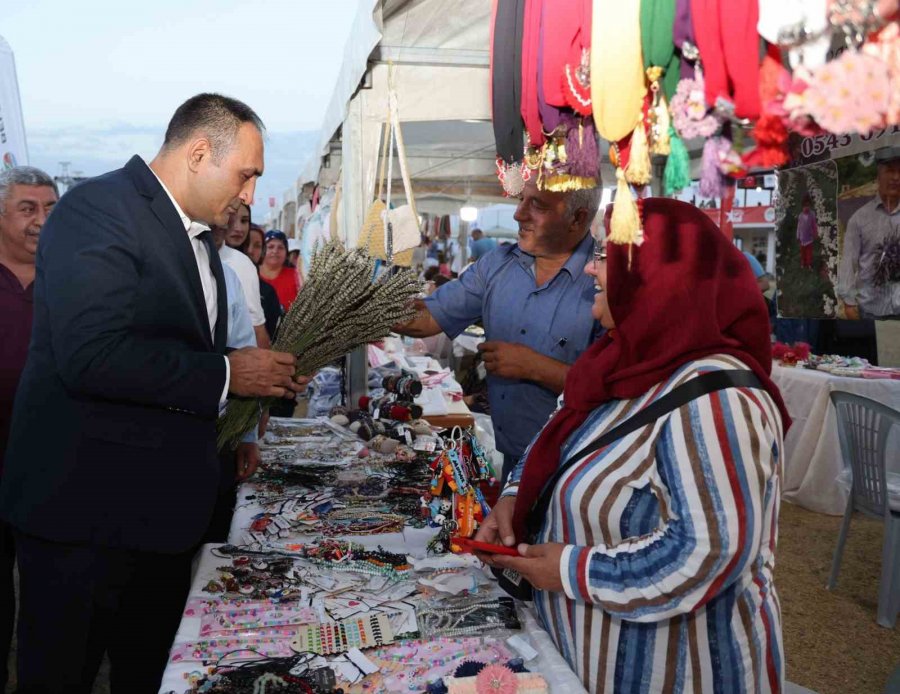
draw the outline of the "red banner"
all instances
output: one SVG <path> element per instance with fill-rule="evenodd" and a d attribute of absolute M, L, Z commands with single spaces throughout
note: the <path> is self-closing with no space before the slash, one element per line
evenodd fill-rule
<path fill-rule="evenodd" d="M 759 206 L 755 207 L 733 207 L 729 210 L 719 209 L 702 209 L 710 218 L 725 231 L 723 224 L 720 220 L 724 217 L 725 223 L 731 226 L 764 226 L 774 224 L 774 209 L 769 206 Z"/>

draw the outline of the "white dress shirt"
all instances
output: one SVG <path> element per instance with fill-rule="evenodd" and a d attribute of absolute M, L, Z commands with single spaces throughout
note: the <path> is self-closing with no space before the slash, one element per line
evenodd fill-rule
<path fill-rule="evenodd" d="M 230 267 L 235 273 L 240 281 L 251 322 L 254 327 L 265 325 L 265 315 L 261 304 L 260 281 L 256 267 L 251 259 L 243 253 L 230 247 L 224 243 L 219 251 L 220 258 L 224 264 Z"/>
<path fill-rule="evenodd" d="M 214 340 L 218 306 L 217 285 L 210 264 L 210 257 L 206 243 L 199 238 L 199 234 L 210 230 L 208 226 L 202 223 L 191 220 L 185 213 L 164 183 L 148 165 L 172 203 L 182 222 L 189 237 L 196 261 L 205 301 L 210 330 L 210 335 Z M 226 375 L 224 388 L 220 400 L 220 405 L 224 405 L 226 400 L 230 383 L 230 365 L 228 359 L 224 356 L 226 367 Z"/>

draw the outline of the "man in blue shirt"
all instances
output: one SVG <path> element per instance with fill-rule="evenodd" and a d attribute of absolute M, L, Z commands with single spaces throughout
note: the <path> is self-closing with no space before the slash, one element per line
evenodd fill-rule
<path fill-rule="evenodd" d="M 596 326 L 590 312 L 595 293 L 594 280 L 583 271 L 592 258 L 593 242 L 589 229 L 598 209 L 601 192 L 600 188 L 562 193 L 542 191 L 530 180 L 522 194 L 514 217 L 519 225 L 518 244 L 497 248 L 481 258 L 455 281 L 443 286 L 419 304 L 417 317 L 397 331 L 415 337 L 425 337 L 444 332 L 452 339 L 474 322 L 482 319 L 487 339 L 480 347 L 488 374 L 488 391 L 498 450 L 504 454 L 504 475 L 508 474 L 553 411 L 564 386 L 569 367 L 596 337 Z"/>
<path fill-rule="evenodd" d="M 472 242 L 471 247 L 471 260 L 474 262 L 485 256 L 491 251 L 497 248 L 497 243 L 495 239 L 485 237 L 481 229 L 476 228 L 471 233 Z"/>

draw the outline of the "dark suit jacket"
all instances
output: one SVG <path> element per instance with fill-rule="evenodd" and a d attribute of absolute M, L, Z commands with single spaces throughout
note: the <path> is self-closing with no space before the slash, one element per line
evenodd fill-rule
<path fill-rule="evenodd" d="M 218 484 L 215 423 L 226 376 L 225 347 L 227 328 L 226 290 L 219 256 L 209 240 L 210 264 L 218 286 L 218 316 L 215 336 L 211 335 L 196 259 L 182 221 L 155 175 L 139 157 L 133 157 L 124 168 L 78 185 L 62 197 L 42 230 L 36 264 L 34 328 L 26 364 L 17 393 L 0 494 L 0 516 L 23 532 L 56 541 L 178 553 L 198 543 L 211 517 Z"/>

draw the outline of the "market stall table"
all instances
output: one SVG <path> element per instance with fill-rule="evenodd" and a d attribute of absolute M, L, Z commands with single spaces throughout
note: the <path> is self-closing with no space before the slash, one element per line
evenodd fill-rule
<path fill-rule="evenodd" d="M 900 409 L 900 380 L 855 378 L 835 376 L 827 372 L 796 367 L 784 367 L 777 364 L 773 366 L 772 377 L 782 393 L 793 424 L 785 438 L 784 475 L 783 497 L 812 511 L 833 515 L 841 515 L 845 511 L 849 489 L 838 480 L 844 467 L 837 432 L 836 413 L 829 397 L 832 391 L 843 391 L 870 398 L 896 409 Z M 893 460 L 900 467 L 900 434 L 895 430 L 888 442 L 888 451 L 896 451 Z"/>
<path fill-rule="evenodd" d="M 175 638 L 160 692 L 184 693 L 190 689 L 189 678 L 205 676 L 221 656 L 232 662 L 249 662 L 261 655 L 239 647 L 248 638 L 273 657 L 284 657 L 288 647 L 285 632 L 303 624 L 326 624 L 326 602 L 344 594 L 340 584 L 323 604 L 315 588 L 302 587 L 300 598 L 286 597 L 280 602 L 262 583 L 246 600 L 266 605 L 272 616 L 283 618 L 285 612 L 313 612 L 318 618 L 288 625 L 262 622 L 249 631 L 230 632 L 219 619 L 236 621 L 247 603 L 241 595 L 222 601 L 223 571 L 233 571 L 242 589 L 247 578 L 238 579 L 237 568 L 239 559 L 256 569 L 258 560 L 273 562 L 272 548 L 279 548 L 286 555 L 292 555 L 291 543 L 352 542 L 365 551 L 400 553 L 414 569 L 398 580 L 374 574 L 339 571 L 334 564 L 312 568 L 296 568 L 308 564 L 301 556 L 280 556 L 279 560 L 294 563 L 294 570 L 321 572 L 322 580 L 381 582 L 367 600 L 398 590 L 404 595 L 404 585 L 415 586 L 435 575 L 446 575 L 446 568 L 432 572 L 434 559 L 427 559 L 429 541 L 437 532 L 436 528 L 405 526 L 399 533 L 322 537 L 323 522 L 310 522 L 308 534 L 298 532 L 297 527 L 269 536 L 251 532 L 255 520 L 272 513 L 272 492 L 276 498 L 275 505 L 292 493 L 288 487 L 263 481 L 253 479 L 240 486 L 228 543 L 240 548 L 206 544 L 199 554 L 183 619 Z M 455 655 L 461 661 L 491 652 L 524 655 L 520 648 L 523 641 L 525 652 L 532 651 L 526 663 L 528 669 L 543 676 L 552 691 L 583 692 L 580 681 L 556 650 L 549 636 L 538 624 L 531 611 L 519 608 L 520 631 L 477 631 L 474 636 L 456 635 L 449 640 L 466 650 Z M 353 436 L 326 420 L 273 420 L 272 425 L 277 433 L 270 432 L 264 451 L 264 462 L 290 458 L 290 443 L 299 451 L 304 450 L 312 457 L 304 463 L 309 466 L 326 465 L 355 474 L 354 468 L 362 472 L 362 479 L 371 471 L 366 458 L 359 458 L 352 452 L 362 445 Z M 451 561 L 459 562 L 466 580 L 472 580 L 473 601 L 497 600 L 500 595 L 472 557 L 450 557 Z M 329 663 L 339 678 L 354 674 L 356 666 L 341 656 Z M 392 646 L 366 650 L 373 662 L 388 666 Z M 383 672 L 386 679 L 374 688 L 378 691 L 400 691 L 390 684 L 390 669 Z M 384 602 L 374 610 L 387 614 L 387 609 L 404 608 L 399 602 Z M 292 437 L 289 432 L 293 426 L 314 434 Z M 419 667 L 419 679 L 435 674 Z M 511 635 L 518 637 L 517 648 L 505 640 Z M 416 628 L 417 608 L 415 614 L 404 601 L 412 616 L 412 626 Z M 404 682 L 403 691 L 420 691 Z M 319 502 L 314 499 L 305 508 L 314 509 Z M 333 435 L 332 445 L 323 443 L 328 435 Z M 453 661 L 444 665 L 452 674 Z M 401 616 L 401 623 L 409 624 L 409 617 Z M 435 642 L 447 643 L 448 639 L 440 637 Z M 418 643 L 430 643 L 424 635 Z M 420 621 L 417 630 L 426 633 Z M 305 577 L 298 585 L 309 585 Z M 354 599 L 352 589 L 346 599 Z M 323 487 L 323 496 L 330 493 Z M 378 460 L 373 463 L 377 472 Z"/>

